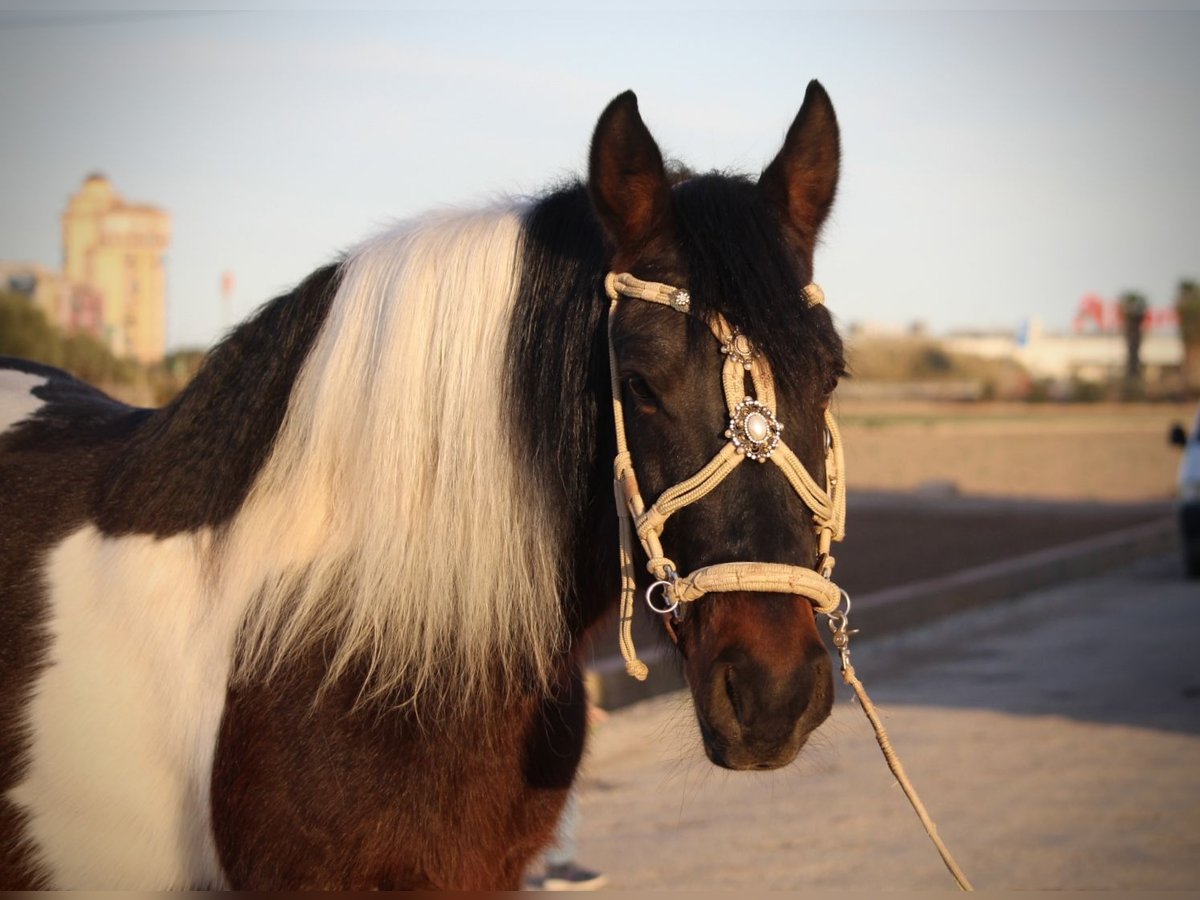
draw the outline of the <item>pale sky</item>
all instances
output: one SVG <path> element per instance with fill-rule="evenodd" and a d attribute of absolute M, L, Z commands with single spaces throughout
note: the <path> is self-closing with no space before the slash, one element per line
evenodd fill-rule
<path fill-rule="evenodd" d="M 235 320 L 390 221 L 444 205 L 470 207 L 502 195 L 537 193 L 560 179 L 583 174 L 591 129 L 607 101 L 628 87 L 637 91 L 643 115 L 665 152 L 701 170 L 720 168 L 756 174 L 774 155 L 812 77 L 826 85 L 841 121 L 844 154 L 841 192 L 816 262 L 816 273 L 840 322 L 927 323 L 934 331 L 1015 326 L 1034 316 L 1051 328 L 1068 328 L 1081 296 L 1137 289 L 1156 306 L 1169 304 L 1179 278 L 1200 278 L 1200 13 L 732 12 L 637 12 L 615 6 L 602 11 L 314 12 L 160 16 L 86 14 L 69 25 L 36 12 L 0 12 L 0 259 L 60 264 L 59 214 L 86 174 L 99 169 L 127 200 L 159 205 L 172 215 L 173 237 L 168 256 L 168 346 L 207 345 L 223 331 L 219 277 L 228 268 L 236 274 Z"/>

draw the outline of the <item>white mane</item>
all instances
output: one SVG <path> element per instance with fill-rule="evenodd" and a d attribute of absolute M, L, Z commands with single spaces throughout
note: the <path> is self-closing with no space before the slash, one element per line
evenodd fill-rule
<path fill-rule="evenodd" d="M 563 648 L 561 528 L 515 456 L 503 405 L 506 367 L 521 364 L 503 355 L 518 282 L 521 235 L 520 210 L 512 208 L 447 214 L 398 227 L 360 245 L 349 255 L 327 320 L 297 380 L 275 448 L 223 546 L 219 578 L 232 578 L 251 594 L 242 646 L 241 672 L 272 670 L 304 644 L 327 639 L 331 679 L 358 657 L 371 663 L 371 693 L 403 688 L 407 699 L 452 696 L 458 701 L 477 697 L 499 670 L 506 676 L 545 680 L 555 652 Z"/>

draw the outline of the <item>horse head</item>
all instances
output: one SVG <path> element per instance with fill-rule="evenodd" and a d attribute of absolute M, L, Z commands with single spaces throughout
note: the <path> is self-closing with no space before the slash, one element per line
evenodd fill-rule
<path fill-rule="evenodd" d="M 732 432 L 731 409 L 742 387 L 740 369 L 729 384 L 728 357 L 742 349 L 759 356 L 774 402 L 748 428 L 786 436 L 786 446 L 817 485 L 826 485 L 827 406 L 843 367 L 842 345 L 827 310 L 807 295 L 815 242 L 833 201 L 839 168 L 839 136 L 834 110 L 824 89 L 813 81 L 780 151 L 757 180 L 720 174 L 671 176 L 630 92 L 615 98 L 597 122 L 591 147 L 588 193 L 611 250 L 610 269 L 644 293 L 643 283 L 677 289 L 665 303 L 613 302 L 610 326 L 614 388 L 638 489 L 648 505 L 712 465 L 719 455 L 747 451 Z M 682 655 L 706 752 L 714 764 L 733 769 L 770 769 L 791 763 L 812 731 L 828 717 L 834 696 L 830 663 L 809 598 L 780 591 L 737 590 L 727 586 L 662 617 Z M 744 561 L 815 570 L 823 562 L 814 511 L 792 485 L 783 465 L 732 464 L 715 485 L 661 522 L 658 571 L 666 577 Z M 760 374 L 745 363 L 745 399 L 762 401 Z M 639 593 L 651 584 L 655 553 L 642 549 Z"/>

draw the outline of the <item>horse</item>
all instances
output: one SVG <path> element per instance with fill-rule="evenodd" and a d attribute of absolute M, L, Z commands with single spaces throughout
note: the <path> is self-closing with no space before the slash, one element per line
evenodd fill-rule
<path fill-rule="evenodd" d="M 539 196 L 417 217 L 371 237 L 261 308 L 214 347 L 187 388 L 161 409 L 132 408 L 54 368 L 7 358 L 0 371 L 0 887 L 26 888 L 511 889 L 550 839 L 584 751 L 586 706 L 580 648 L 612 615 L 624 568 L 614 560 L 623 512 L 613 502 L 613 460 L 622 431 L 647 498 L 688 477 L 723 447 L 727 405 L 711 322 L 725 321 L 769 363 L 790 448 L 817 483 L 825 477 L 829 435 L 822 419 L 845 363 L 831 313 L 806 299 L 817 238 L 835 197 L 840 160 L 838 123 L 827 92 L 813 80 L 776 156 L 758 177 L 668 167 L 630 91 L 612 100 L 594 126 L 586 178 L 555 185 Z M 788 765 L 832 708 L 831 662 L 811 603 L 799 593 L 725 587 L 662 619 L 663 646 L 679 648 L 705 753 L 715 765 L 740 771 Z M 776 466 L 742 465 L 667 523 L 661 541 L 679 573 L 745 559 L 814 573 L 822 555 L 813 511 Z M 688 315 L 656 303 L 608 303 L 613 271 L 642 284 L 674 285 L 670 301 Z"/>

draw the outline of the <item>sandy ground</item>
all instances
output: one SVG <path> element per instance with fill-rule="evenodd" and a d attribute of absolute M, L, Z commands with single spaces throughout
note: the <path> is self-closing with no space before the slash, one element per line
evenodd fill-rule
<path fill-rule="evenodd" d="M 897 748 L 949 846 L 977 887 L 996 889 L 1194 889 L 1200 886 L 1200 663 L 1194 640 L 1200 626 L 1200 589 L 1182 580 L 1177 559 L 1165 557 L 1104 577 L 1030 595 L 1015 604 L 969 614 L 897 638 L 859 643 L 854 653 L 857 669 L 883 713 Z M 953 889 L 954 885 L 887 769 L 860 709 L 845 695 L 793 767 L 774 773 L 728 773 L 710 766 L 701 753 L 687 695 L 679 692 L 616 711 L 596 730 L 584 771 L 580 861 L 605 871 L 615 889 Z"/>
<path fill-rule="evenodd" d="M 1195 404 L 1132 405 L 872 404 L 847 402 L 835 405 L 845 444 L 847 471 L 850 488 L 884 490 L 941 489 L 952 485 L 961 494 L 1065 500 L 1142 501 L 1173 496 L 1180 451 L 1166 442 L 1171 423 L 1190 423 L 1195 415 Z"/>

